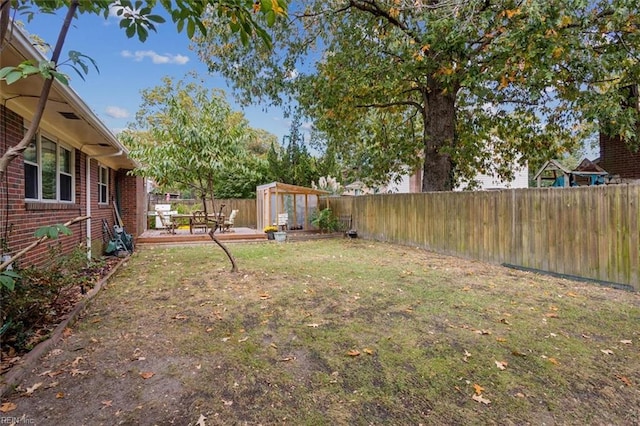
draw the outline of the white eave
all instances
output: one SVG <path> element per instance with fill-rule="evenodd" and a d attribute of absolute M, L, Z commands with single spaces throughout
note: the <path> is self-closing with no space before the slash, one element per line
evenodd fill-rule
<path fill-rule="evenodd" d="M 114 169 L 132 169 L 137 166 L 136 162 L 129 158 L 127 149 L 121 144 L 115 136 L 71 87 L 54 80 L 39 128 L 50 137 L 92 156 L 100 157 L 100 162 Z M 41 76 L 32 76 L 9 85 L 0 81 L 0 99 L 5 107 L 19 114 L 28 121 L 32 119 L 44 81 Z M 26 34 L 17 26 L 10 24 L 10 43 L 0 51 L 0 67 L 15 66 L 26 60 L 34 60 L 38 61 L 48 60 L 39 50 L 34 47 Z"/>

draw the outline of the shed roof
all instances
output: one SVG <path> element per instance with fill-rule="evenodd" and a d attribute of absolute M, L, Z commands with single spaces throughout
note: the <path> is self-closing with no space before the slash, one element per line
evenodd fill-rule
<path fill-rule="evenodd" d="M 257 186 L 257 191 L 263 191 L 267 190 L 271 192 L 279 192 L 297 194 L 324 195 L 328 195 L 329 191 L 300 186 L 278 182 L 272 182 L 264 185 Z"/>

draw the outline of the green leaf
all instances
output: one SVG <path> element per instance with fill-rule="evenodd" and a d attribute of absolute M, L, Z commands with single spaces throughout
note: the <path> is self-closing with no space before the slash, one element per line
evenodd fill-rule
<path fill-rule="evenodd" d="M 22 68 L 22 73 L 26 76 L 34 74 L 41 73 L 50 69 L 51 68 L 46 65 L 46 62 L 44 62 L 38 67 L 32 65 L 28 65 L 20 66 L 21 70 Z"/>
<path fill-rule="evenodd" d="M 2 274 L 9 276 L 15 279 L 20 279 L 21 277 L 22 276 L 18 273 L 12 270 L 5 270 L 1 272 L 3 273 Z"/>
<path fill-rule="evenodd" d="M 136 32 L 136 27 L 134 24 L 130 24 L 132 25 L 128 26 L 125 33 L 128 38 L 132 38 L 135 36 Z"/>
<path fill-rule="evenodd" d="M 148 32 L 142 25 L 138 25 L 137 27 L 137 31 L 138 37 L 141 42 L 145 42 L 148 36 Z"/>
<path fill-rule="evenodd" d="M 272 26 L 275 24 L 276 16 L 275 12 L 271 10 L 265 14 L 266 21 L 268 26 Z"/>
<path fill-rule="evenodd" d="M 10 67 L 5 67 L 1 69 L 0 70 L 0 80 L 5 79 L 8 74 L 17 69 L 16 67 L 8 66 Z"/>
<path fill-rule="evenodd" d="M 272 0 L 261 0 L 261 6 L 260 4 L 261 9 L 259 9 L 263 12 L 271 12 L 273 11 L 272 4 Z"/>
<path fill-rule="evenodd" d="M 146 18 L 150 21 L 157 23 L 163 23 L 167 21 L 161 16 L 157 15 L 156 15 L 148 15 Z"/>
<path fill-rule="evenodd" d="M 51 73 L 55 79 L 59 81 L 61 83 L 68 86 L 70 84 L 66 75 L 58 72 L 54 72 L 52 71 Z M 82 75 L 80 73 L 81 78 L 83 78 L 84 79 Z"/>
<path fill-rule="evenodd" d="M 22 72 L 15 70 L 14 70 L 7 75 L 5 79 L 6 83 L 9 85 L 23 78 L 23 76 Z"/>
<path fill-rule="evenodd" d="M 187 26 L 187 34 L 188 38 L 192 39 L 195 33 L 195 26 L 196 28 L 194 21 L 190 20 L 189 19 Z"/>
<path fill-rule="evenodd" d="M 0 273 L 0 284 L 8 289 L 8 290 L 13 291 L 15 287 L 15 280 L 4 273 L 7 271 L 4 271 Z"/>

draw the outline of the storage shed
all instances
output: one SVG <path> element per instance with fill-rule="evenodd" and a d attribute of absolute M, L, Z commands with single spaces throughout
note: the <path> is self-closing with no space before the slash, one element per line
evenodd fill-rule
<path fill-rule="evenodd" d="M 258 186 L 256 190 L 257 214 L 257 229 L 264 229 L 265 226 L 270 225 L 277 224 L 278 215 L 286 213 L 288 217 L 288 229 L 295 229 L 304 230 L 315 229 L 311 224 L 311 215 L 322 207 L 320 205 L 321 201 L 319 197 L 329 195 L 327 191 L 294 185 L 277 182 L 273 182 L 268 184 Z"/>

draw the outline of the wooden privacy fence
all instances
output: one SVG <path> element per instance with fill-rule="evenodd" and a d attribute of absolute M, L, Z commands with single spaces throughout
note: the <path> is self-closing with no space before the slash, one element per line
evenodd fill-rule
<path fill-rule="evenodd" d="M 224 206 L 223 211 L 228 217 L 234 209 L 239 210 L 235 219 L 234 226 L 239 227 L 244 227 L 255 228 L 256 224 L 256 199 L 216 199 L 212 209 L 211 200 L 207 201 L 207 212 L 218 212 L 222 203 Z"/>
<path fill-rule="evenodd" d="M 330 207 L 336 215 L 352 215 L 354 228 L 361 237 L 421 247 L 430 250 L 496 263 L 505 264 L 625 285 L 640 291 L 640 185 L 611 185 L 573 188 L 543 188 L 494 191 L 372 195 L 368 196 L 328 198 Z"/>

